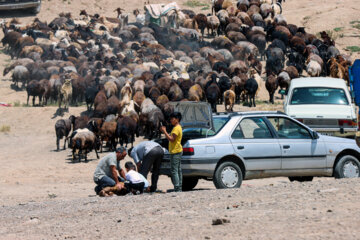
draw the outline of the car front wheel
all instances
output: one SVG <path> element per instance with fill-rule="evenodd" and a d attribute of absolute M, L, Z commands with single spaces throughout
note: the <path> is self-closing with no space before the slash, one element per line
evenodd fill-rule
<path fill-rule="evenodd" d="M 197 184 L 199 179 L 195 177 L 183 177 L 182 186 L 182 191 L 191 191 Z"/>
<path fill-rule="evenodd" d="M 239 188 L 241 185 L 243 179 L 242 172 L 239 166 L 235 163 L 230 161 L 226 161 L 226 162 L 221 163 L 216 170 L 214 176 L 213 180 L 215 187 L 219 189 L 228 188 Z"/>
<path fill-rule="evenodd" d="M 344 157 L 343 155 L 337 163 L 335 168 L 334 173 L 335 178 L 353 178 L 360 177 L 360 165 L 359 160 L 355 157 L 351 155 L 345 155 Z"/>

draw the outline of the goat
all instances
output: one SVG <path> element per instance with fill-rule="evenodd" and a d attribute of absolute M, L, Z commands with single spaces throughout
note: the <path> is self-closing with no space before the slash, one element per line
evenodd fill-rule
<path fill-rule="evenodd" d="M 68 110 L 69 106 L 69 100 L 71 99 L 72 93 L 72 86 L 71 79 L 65 79 L 65 81 L 60 90 L 59 107 L 60 110 L 61 106 L 61 102 L 63 101 L 66 109 Z"/>
<path fill-rule="evenodd" d="M 82 151 L 85 151 L 85 162 L 87 162 L 87 155 L 90 151 L 94 149 L 98 160 L 99 158 L 98 153 L 97 151 L 99 146 L 99 142 L 97 137 L 96 137 L 94 133 L 87 129 L 79 129 L 75 131 L 74 131 L 71 136 L 70 146 L 72 149 L 72 160 L 75 161 L 76 159 L 75 153 L 78 151 L 78 158 L 79 162 L 81 161 L 81 157 Z"/>
<path fill-rule="evenodd" d="M 64 137 L 65 137 L 63 149 L 64 151 L 66 147 L 66 141 L 69 134 L 71 130 L 71 127 L 72 123 L 70 117 L 69 119 L 60 119 L 56 121 L 55 125 L 56 139 L 57 151 L 59 151 L 59 146 L 60 140 Z"/>

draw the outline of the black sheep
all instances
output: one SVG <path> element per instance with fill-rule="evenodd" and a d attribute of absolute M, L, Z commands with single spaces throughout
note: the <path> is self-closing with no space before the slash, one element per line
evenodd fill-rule
<path fill-rule="evenodd" d="M 96 96 L 99 91 L 99 90 L 98 86 L 90 86 L 86 88 L 85 93 L 85 98 L 88 112 L 90 109 L 91 111 L 92 105 L 93 107 L 94 101 Z"/>
<path fill-rule="evenodd" d="M 231 88 L 231 81 L 229 77 L 225 76 L 221 76 L 219 79 L 218 84 L 220 91 L 220 102 L 222 105 L 223 101 L 223 93 Z"/>
<path fill-rule="evenodd" d="M 138 127 L 136 121 L 134 121 L 131 117 L 127 116 L 125 116 L 118 119 L 117 122 L 116 137 L 119 138 L 119 142 L 122 147 L 125 142 L 126 146 L 126 148 L 128 143 L 131 143 L 132 148 L 133 147 L 133 143 L 135 140 L 135 135 L 138 135 Z"/>
<path fill-rule="evenodd" d="M 212 74 L 211 78 L 212 80 L 207 83 L 206 90 L 206 96 L 207 100 L 211 105 L 212 110 L 213 112 L 217 112 L 216 105 L 219 99 L 220 95 L 221 94 L 220 89 L 216 81 L 216 75 L 214 74 Z"/>
<path fill-rule="evenodd" d="M 33 96 L 32 103 L 33 101 L 33 107 L 35 104 L 35 97 L 39 97 L 39 105 L 41 105 L 41 100 L 43 95 L 45 91 L 44 87 L 41 85 L 39 81 L 33 80 L 29 82 L 26 88 L 27 92 L 27 106 L 29 103 L 29 97 L 32 96 Z"/>
<path fill-rule="evenodd" d="M 59 119 L 55 124 L 56 139 L 57 151 L 59 151 L 59 146 L 60 140 L 64 137 L 65 137 L 63 149 L 64 151 L 66 147 L 66 141 L 69 134 L 71 130 L 71 126 L 72 122 L 71 121 L 71 117 L 68 119 Z"/>
<path fill-rule="evenodd" d="M 246 82 L 244 88 L 246 92 L 247 101 L 249 105 L 249 107 L 253 107 L 252 106 L 256 107 L 255 98 L 256 93 L 258 88 L 258 85 L 255 79 L 253 78 L 249 78 Z"/>

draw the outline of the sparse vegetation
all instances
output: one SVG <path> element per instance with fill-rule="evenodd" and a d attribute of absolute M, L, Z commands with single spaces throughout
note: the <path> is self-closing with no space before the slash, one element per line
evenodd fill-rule
<path fill-rule="evenodd" d="M 335 40 L 340 36 L 336 33 L 335 29 L 334 31 L 332 30 L 325 30 L 325 31 L 330 38 L 334 40 Z M 315 34 L 317 38 L 321 39 L 321 35 L 319 31 L 318 33 Z"/>
<path fill-rule="evenodd" d="M 305 21 L 309 20 L 310 18 L 310 16 L 306 16 L 302 19 Z"/>
<path fill-rule="evenodd" d="M 48 197 L 51 199 L 56 198 L 58 196 L 55 194 L 48 194 Z"/>
<path fill-rule="evenodd" d="M 2 125 L 0 128 L 0 132 L 5 133 L 10 132 L 10 126 L 8 125 Z"/>
<path fill-rule="evenodd" d="M 358 46 L 347 46 L 346 49 L 352 52 L 360 52 L 360 47 Z"/>
<path fill-rule="evenodd" d="M 20 100 L 19 102 L 18 100 L 14 102 L 13 105 L 15 107 L 20 107 L 21 105 Z"/>
<path fill-rule="evenodd" d="M 335 32 L 338 32 L 343 30 L 343 27 L 337 27 L 333 29 Z"/>
<path fill-rule="evenodd" d="M 188 0 L 184 5 L 192 8 L 197 7 L 201 7 L 206 8 L 205 7 L 209 8 L 209 5 L 205 3 L 203 3 L 197 0 Z M 203 9 L 205 10 L 207 9 Z"/>
<path fill-rule="evenodd" d="M 359 23 L 355 25 L 352 26 L 355 28 L 360 30 L 360 23 Z"/>
<path fill-rule="evenodd" d="M 209 10 L 211 8 L 208 6 L 204 6 L 206 7 L 201 8 L 201 10 Z"/>
<path fill-rule="evenodd" d="M 354 20 L 356 21 L 351 21 L 350 24 L 360 23 L 360 20 Z"/>

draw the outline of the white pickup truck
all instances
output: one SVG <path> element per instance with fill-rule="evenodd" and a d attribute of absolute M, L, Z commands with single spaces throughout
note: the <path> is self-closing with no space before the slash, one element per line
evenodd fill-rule
<path fill-rule="evenodd" d="M 355 106 L 352 101 L 348 88 L 344 80 L 336 78 L 320 77 L 309 77 L 307 78 L 298 78 L 292 80 L 287 93 L 284 104 L 284 110 L 286 114 L 294 118 L 320 133 L 326 135 L 346 137 L 354 137 L 358 128 L 357 119 L 355 112 Z"/>

